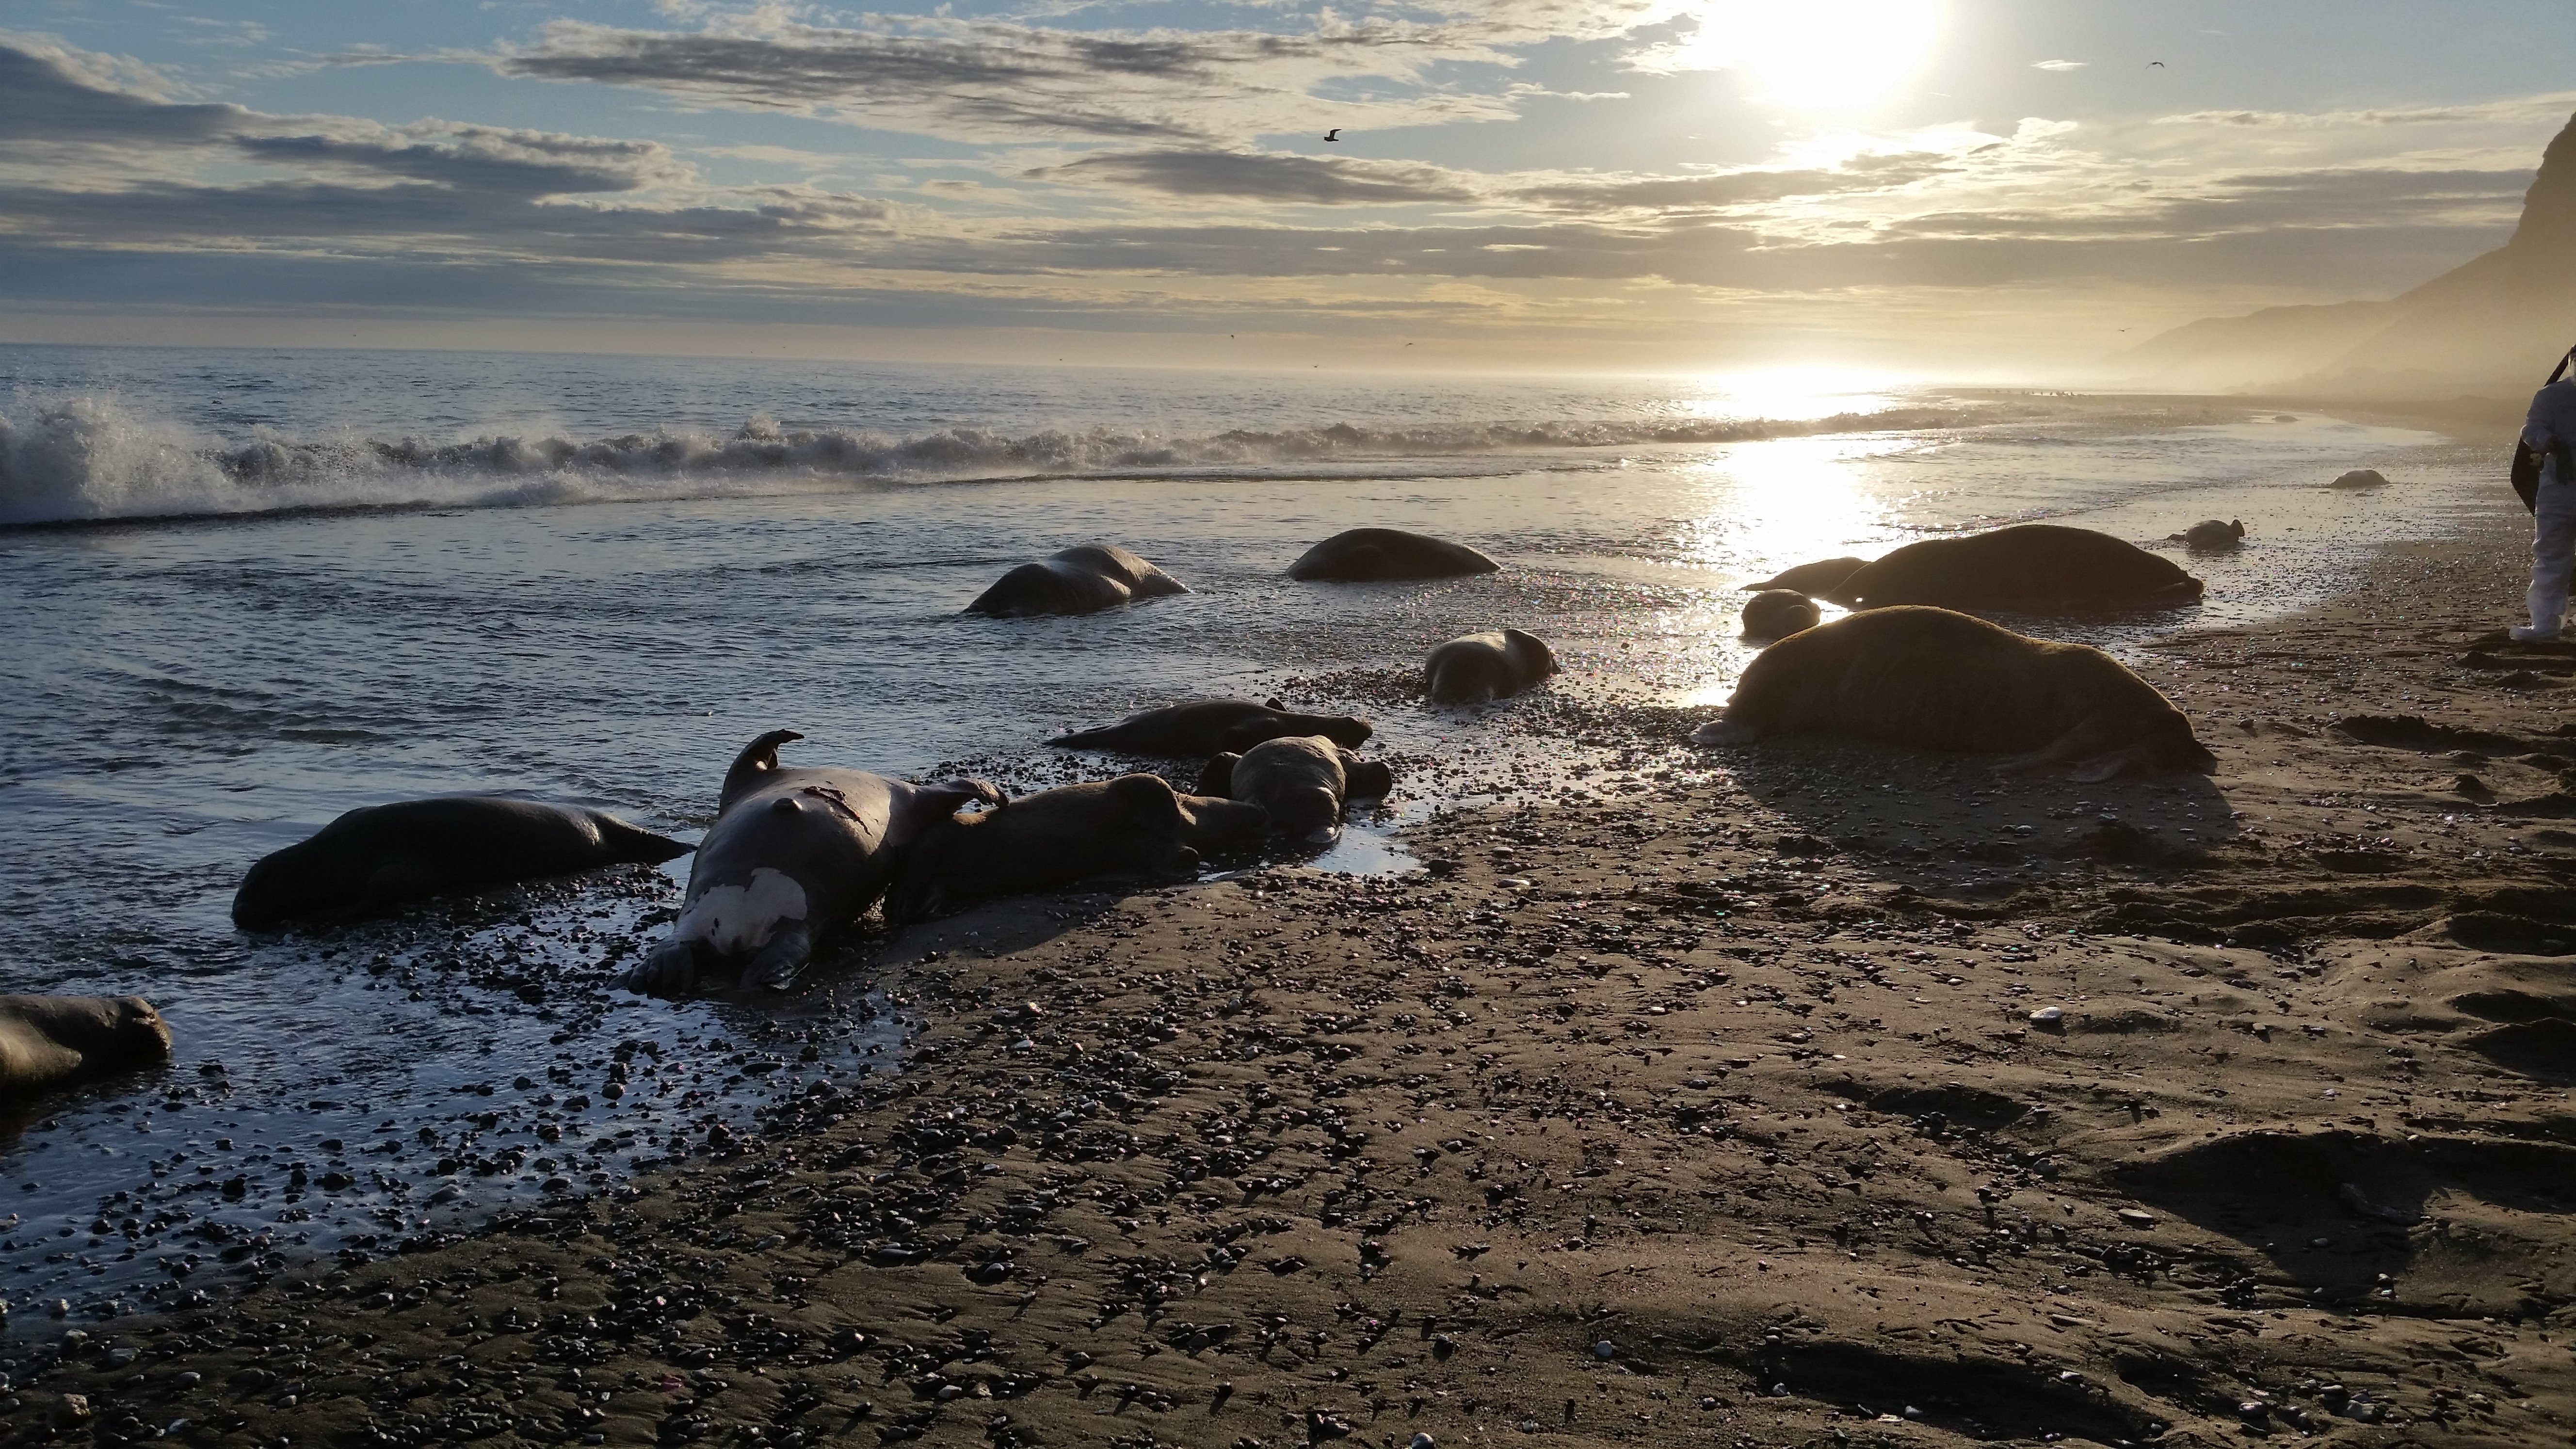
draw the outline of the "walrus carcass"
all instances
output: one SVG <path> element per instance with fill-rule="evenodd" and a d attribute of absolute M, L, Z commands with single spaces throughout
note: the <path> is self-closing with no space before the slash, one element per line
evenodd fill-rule
<path fill-rule="evenodd" d="M 1857 557 L 1843 556 L 1795 566 L 1765 580 L 1745 584 L 1740 587 L 1747 591 L 1761 592 L 1788 590 L 1831 599 L 1842 582 L 1867 565 L 1868 561 Z"/>
<path fill-rule="evenodd" d="M 410 900 L 598 869 L 618 863 L 656 864 L 688 853 L 693 847 L 592 809 L 504 797 L 468 795 L 395 802 L 349 810 L 305 840 L 266 855 L 250 867 L 234 898 L 231 917 L 245 930 L 271 930 L 299 918 L 342 920 L 379 912 Z"/>
<path fill-rule="evenodd" d="M 670 935 L 620 978 L 632 992 L 667 996 L 689 991 L 711 968 L 734 966 L 742 983 L 781 991 L 790 985 L 822 939 L 860 916 L 884 893 L 900 859 L 970 801 L 998 804 L 1003 795 L 990 783 L 964 778 L 926 786 L 854 769 L 783 767 L 778 747 L 805 738 L 795 730 L 779 729 L 762 734 L 738 753 L 721 786 L 718 817 L 703 837 Z"/>
<path fill-rule="evenodd" d="M 1149 598 L 1188 593 L 1188 589 L 1165 571 L 1126 549 L 1109 545 L 1070 547 L 1038 561 L 1015 567 L 968 605 L 963 612 L 1003 618 L 1085 614 L 1104 611 Z"/>
<path fill-rule="evenodd" d="M 1346 530 L 1313 546 L 1288 566 L 1288 577 L 1302 581 L 1375 582 L 1419 580 L 1497 572 L 1501 566 L 1494 559 L 1471 546 L 1399 529 L 1371 527 Z"/>
<path fill-rule="evenodd" d="M 1816 625 L 1822 616 L 1814 601 L 1803 593 L 1788 589 L 1763 590 L 1747 601 L 1741 612 L 1741 633 L 1746 640 L 1765 645 Z"/>
<path fill-rule="evenodd" d="M 1535 636 L 1518 629 L 1507 628 L 1459 637 L 1437 646 L 1427 658 L 1424 673 L 1425 693 L 1434 704 L 1484 704 L 1528 690 L 1560 670 L 1551 648 Z"/>
<path fill-rule="evenodd" d="M 1967 615 L 1931 607 L 1901 606 L 1860 612 L 1794 634 L 1774 644 L 1748 666 L 1723 716 L 1694 733 L 1694 743 L 1731 746 L 1783 735 L 1826 734 L 1947 750 L 2014 754 L 2013 768 L 2066 763 L 2080 781 L 2098 781 L 2126 771 L 2212 770 L 2216 758 L 2194 738 L 2189 719 L 2153 687 L 2098 648 L 2034 639 Z"/>
<path fill-rule="evenodd" d="M 0 1103 L 18 1102 L 121 1071 L 167 1061 L 173 1042 L 167 1025 L 152 1006 L 141 997 L 100 997 L 0 995 Z"/>
<path fill-rule="evenodd" d="M 1248 848 L 1258 843 L 1269 821 L 1261 806 L 1220 798 L 1179 794 L 1160 776 L 1140 773 L 1030 793 L 971 816 L 950 815 L 923 832 L 899 865 L 883 901 L 888 923 L 904 924 L 958 911 L 981 900 L 1062 890 L 1100 878 L 1184 881 L 1197 873 L 1203 855 Z"/>
<path fill-rule="evenodd" d="M 1339 836 L 1342 814 L 1348 799 L 1382 798 L 1393 788 L 1392 770 L 1384 761 L 1362 760 L 1329 737 L 1315 736 L 1271 738 L 1242 753 L 1219 753 L 1205 766 L 1196 789 L 1199 794 L 1255 804 L 1265 809 L 1272 832 L 1313 845 L 1328 845 Z"/>
<path fill-rule="evenodd" d="M 1948 608 L 1997 608 L 2035 612 L 2084 607 L 2162 607 L 2198 600 L 2204 585 L 2171 561 L 2104 533 L 2060 525 L 2028 523 L 1963 537 L 1923 540 L 1899 548 L 1847 576 L 1821 595 L 1849 608 L 1872 609 L 1896 605 L 1927 605 Z"/>
<path fill-rule="evenodd" d="M 1277 698 L 1263 703 L 1226 699 L 1202 699 L 1142 710 L 1108 726 L 1059 736 L 1046 741 L 1051 746 L 1070 749 L 1116 751 L 1134 754 L 1182 757 L 1245 751 L 1269 739 L 1320 734 L 1345 747 L 1356 747 L 1371 737 L 1372 725 L 1354 716 L 1305 714 L 1290 711 Z"/>

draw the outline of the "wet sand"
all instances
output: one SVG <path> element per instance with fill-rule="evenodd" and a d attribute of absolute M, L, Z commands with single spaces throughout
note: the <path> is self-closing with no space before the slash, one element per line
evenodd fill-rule
<path fill-rule="evenodd" d="M 1709 757 L 1681 745 L 1698 712 L 1608 708 L 1558 725 L 1628 756 L 1585 800 L 1445 815 L 1407 830 L 1425 872 L 1367 879 L 1280 867 L 1167 891 L 1012 902 L 890 938 L 871 968 L 919 1028 L 904 1071 L 827 1083 L 609 1193 L 377 1259 L 310 1262 L 204 1309 L 88 1325 L 61 1351 L 23 1348 L 0 1406 L 14 1430 L 217 1443 L 755 1443 L 1458 1444 L 1519 1436 L 1692 1445 L 1935 1444 L 1999 1438 L 2217 1444 L 2249 1435 L 2397 1444 L 2565 1442 L 2576 1429 L 2576 1111 L 2566 1087 L 2576 1067 L 2576 731 L 2560 734 L 2576 650 L 2503 644 L 2521 563 L 2513 519 L 2460 542 L 2390 550 L 2368 590 L 2276 623 L 2159 645 L 2143 670 L 2195 716 L 2219 774 L 2103 784 L 1993 777 L 1980 760 L 1806 742 Z"/>

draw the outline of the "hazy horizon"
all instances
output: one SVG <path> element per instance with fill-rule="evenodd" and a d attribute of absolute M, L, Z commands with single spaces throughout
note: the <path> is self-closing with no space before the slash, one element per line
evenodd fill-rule
<path fill-rule="evenodd" d="M 2548 2 L 2450 6 L 2168 3 L 2078 15 L 2023 0 L 1842 0 L 1791 12 L 1717 0 L 1418 0 L 1368 9 L 1209 0 L 1006 0 L 865 14 L 792 4 L 598 3 L 377 13 L 298 4 L 95 7 L 36 0 L 0 36 L 0 340 L 68 344 L 415 348 L 1207 368 L 1663 376 L 1810 368 L 1971 386 L 2065 379 L 2171 325 L 2265 306 L 2391 297 L 2505 242 L 2543 147 L 2576 104 L 2553 60 L 2576 51 L 2576 11 Z"/>

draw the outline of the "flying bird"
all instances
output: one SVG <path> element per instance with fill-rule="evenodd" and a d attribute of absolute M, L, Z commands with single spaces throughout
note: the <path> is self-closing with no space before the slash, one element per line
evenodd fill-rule
<path fill-rule="evenodd" d="M 2168 68 L 2164 62 L 2159 60 L 2149 62 L 2150 68 Z"/>
<path fill-rule="evenodd" d="M 1337 142 L 1340 134 L 1340 128 L 1336 127 L 1331 129 L 1324 135 L 1323 139 L 1328 143 Z"/>

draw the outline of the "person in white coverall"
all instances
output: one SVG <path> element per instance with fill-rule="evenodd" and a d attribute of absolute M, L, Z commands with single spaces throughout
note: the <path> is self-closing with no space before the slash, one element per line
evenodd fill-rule
<path fill-rule="evenodd" d="M 2521 437 L 2543 460 L 2535 507 L 2536 525 L 2531 579 L 2527 596 L 2530 624 L 2511 628 L 2509 637 L 2522 642 L 2544 642 L 2559 639 L 2569 602 L 2571 569 L 2576 567 L 2576 375 L 2547 384 L 2534 396 Z"/>

